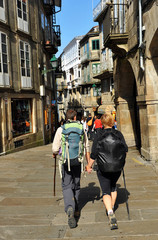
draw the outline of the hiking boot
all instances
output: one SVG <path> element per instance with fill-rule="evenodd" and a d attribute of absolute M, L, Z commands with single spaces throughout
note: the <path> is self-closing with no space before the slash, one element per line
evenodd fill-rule
<path fill-rule="evenodd" d="M 75 217 L 74 216 L 74 211 L 72 207 L 69 207 L 67 211 L 68 219 L 68 224 L 70 228 L 75 228 L 77 224 L 76 221 Z"/>
<path fill-rule="evenodd" d="M 110 213 L 108 216 L 109 220 L 109 222 L 111 230 L 118 229 L 118 226 L 116 218 L 114 213 Z"/>

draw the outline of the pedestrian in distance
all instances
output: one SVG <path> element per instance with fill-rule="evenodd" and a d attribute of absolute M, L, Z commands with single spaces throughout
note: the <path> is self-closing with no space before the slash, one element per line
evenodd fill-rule
<path fill-rule="evenodd" d="M 81 123 L 83 124 L 83 128 L 86 133 L 87 133 L 88 129 L 87 122 L 86 123 L 87 118 L 86 117 L 82 117 Z"/>
<path fill-rule="evenodd" d="M 100 115 L 96 116 L 96 118 L 94 122 L 93 128 L 95 132 L 96 135 L 97 130 L 103 127 L 102 123 L 101 122 L 100 116 L 98 116 Z"/>
<path fill-rule="evenodd" d="M 78 121 L 76 121 L 77 116 L 77 112 L 72 109 L 68 109 L 66 113 L 66 123 L 62 126 L 57 129 L 52 146 L 53 158 L 58 154 L 60 147 L 62 150 L 62 159 L 59 165 L 59 167 L 61 163 L 62 190 L 63 194 L 65 211 L 68 217 L 68 224 L 70 228 L 75 228 L 77 225 L 77 218 L 80 214 L 79 207 L 80 181 L 81 173 L 81 165 L 83 161 L 84 154 L 85 154 L 87 162 L 90 160 L 90 152 L 88 139 L 86 134 L 83 129 L 83 125 Z"/>
<path fill-rule="evenodd" d="M 128 148 L 124 138 L 121 132 L 117 130 L 112 128 L 114 124 L 114 117 L 110 114 L 105 114 L 101 116 L 101 120 L 103 128 L 98 130 L 93 142 L 90 159 L 86 167 L 86 171 L 91 174 L 92 170 L 93 162 L 97 161 L 97 176 L 102 190 L 103 202 L 105 206 L 108 217 L 111 230 L 118 228 L 116 217 L 114 211 L 115 204 L 117 197 L 117 191 L 116 184 L 121 174 L 121 172 L 125 164 L 126 153 L 128 152 Z"/>
<path fill-rule="evenodd" d="M 88 133 L 86 134 L 88 134 L 88 138 L 89 140 L 93 140 L 93 134 L 94 130 L 93 132 L 93 127 L 95 119 L 96 118 L 92 117 L 91 113 L 89 113 L 87 120 L 86 119 L 88 129 Z"/>

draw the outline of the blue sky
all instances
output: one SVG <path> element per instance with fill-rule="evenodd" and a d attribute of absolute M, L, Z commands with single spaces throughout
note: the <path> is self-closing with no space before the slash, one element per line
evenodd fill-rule
<path fill-rule="evenodd" d="M 57 13 L 56 16 L 56 20 L 57 20 L 56 24 L 59 24 L 61 29 L 61 47 L 58 48 L 58 53 L 56 53 L 56 57 L 59 57 L 63 50 L 74 37 L 84 35 L 94 26 L 98 25 L 98 23 L 97 22 L 93 22 L 93 8 L 98 4 L 96 3 L 101 2 L 98 0 L 62 0 L 62 7 L 61 12 Z"/>

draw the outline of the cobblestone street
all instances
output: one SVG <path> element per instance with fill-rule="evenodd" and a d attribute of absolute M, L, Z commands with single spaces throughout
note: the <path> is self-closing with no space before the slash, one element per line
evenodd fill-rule
<path fill-rule="evenodd" d="M 51 144 L 34 148 L 11 154 L 0 157 L 0 240 L 24 240 L 69 239 L 82 239 L 127 240 L 158 240 L 158 179 L 155 167 L 141 159 L 137 151 L 130 149 L 127 158 L 127 162 L 125 167 L 125 171 L 127 190 L 127 194 L 125 190 L 122 176 L 118 183 L 118 194 L 116 216 L 118 220 L 119 229 L 111 231 L 109 227 L 102 200 L 100 197 L 101 193 L 95 170 L 91 175 L 82 176 L 81 183 L 81 192 L 80 199 L 81 215 L 76 229 L 70 229 L 67 224 L 67 217 L 64 211 L 64 206 L 61 189 L 61 182 L 58 170 L 56 176 L 56 197 L 53 196 L 54 160 L 52 157 Z M 126 206 L 126 194 L 128 195 L 128 200 L 131 220 L 128 220 L 128 216 Z"/>

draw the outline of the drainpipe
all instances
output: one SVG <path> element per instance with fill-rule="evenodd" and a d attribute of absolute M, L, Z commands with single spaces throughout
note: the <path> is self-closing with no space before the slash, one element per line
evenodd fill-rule
<path fill-rule="evenodd" d="M 140 67 L 144 72 L 143 54 L 142 51 L 143 42 L 142 37 L 142 4 L 141 0 L 139 0 L 139 47 L 140 61 Z"/>

